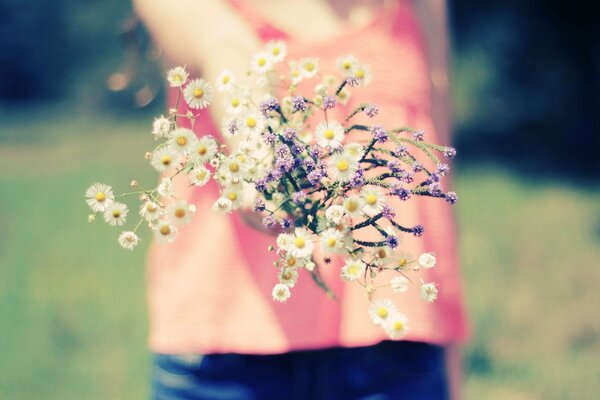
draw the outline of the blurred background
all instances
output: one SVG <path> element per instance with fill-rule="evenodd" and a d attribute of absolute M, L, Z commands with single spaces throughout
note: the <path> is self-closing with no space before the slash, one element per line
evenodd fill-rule
<path fill-rule="evenodd" d="M 0 399 L 136 399 L 146 397 L 149 370 L 143 264 L 149 237 L 144 235 L 142 248 L 130 253 L 119 249 L 114 231 L 102 225 L 88 226 L 83 193 L 90 183 L 100 180 L 125 188 L 130 177 L 149 182 L 156 178 L 142 157 L 143 149 L 151 149 L 150 125 L 152 117 L 165 111 L 159 50 L 152 46 L 144 29 L 132 17 L 131 3 L 123 0 L 0 1 Z M 591 1 L 567 2 L 556 0 L 454 0 L 449 2 L 453 43 L 452 76 L 457 156 L 455 186 L 462 200 L 457 204 L 463 272 L 474 335 L 465 352 L 465 399 L 594 399 L 600 392 L 600 161 L 598 93 L 599 34 Z"/>

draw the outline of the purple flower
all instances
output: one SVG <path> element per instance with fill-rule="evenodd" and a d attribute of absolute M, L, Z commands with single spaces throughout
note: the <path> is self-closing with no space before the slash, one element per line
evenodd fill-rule
<path fill-rule="evenodd" d="M 383 217 L 389 220 L 393 220 L 395 218 L 396 214 L 395 212 L 390 206 L 386 205 L 385 205 L 382 210 L 381 213 Z"/>
<path fill-rule="evenodd" d="M 254 211 L 259 212 L 263 212 L 266 208 L 264 201 L 261 199 L 259 198 L 255 200 Z"/>
<path fill-rule="evenodd" d="M 293 96 L 291 99 L 292 106 L 294 110 L 295 111 L 299 111 L 303 112 L 307 110 L 307 105 L 305 99 L 301 96 Z"/>
<path fill-rule="evenodd" d="M 263 141 L 268 145 L 271 146 L 276 142 L 276 135 L 272 133 L 269 131 L 265 131 L 262 136 Z"/>
<path fill-rule="evenodd" d="M 301 192 L 294 192 L 292 195 L 292 199 L 295 204 L 300 205 L 304 203 L 306 199 L 306 195 L 305 192 L 299 191 Z"/>
<path fill-rule="evenodd" d="M 325 110 L 335 108 L 337 102 L 335 97 L 327 95 L 323 97 L 323 109 Z"/>
<path fill-rule="evenodd" d="M 263 192 L 267 190 L 267 184 L 268 182 L 266 178 L 260 178 L 256 180 L 255 185 L 255 189 L 259 192 Z"/>
<path fill-rule="evenodd" d="M 418 131 L 414 131 L 412 135 L 414 140 L 419 142 L 423 141 L 425 133 L 425 131 L 421 130 L 416 130 Z"/>
<path fill-rule="evenodd" d="M 417 173 L 423 170 L 423 165 L 422 163 L 418 161 L 414 161 L 412 165 L 412 168 L 415 173 Z"/>
<path fill-rule="evenodd" d="M 270 112 L 277 111 L 280 107 L 278 102 L 276 98 L 272 97 L 271 97 L 261 103 L 259 107 L 262 114 L 265 118 L 268 118 Z"/>
<path fill-rule="evenodd" d="M 458 200 L 458 195 L 454 192 L 447 192 L 445 196 L 446 201 L 450 204 L 455 204 Z"/>
<path fill-rule="evenodd" d="M 322 156 L 323 150 L 320 146 L 316 145 L 314 145 L 309 148 L 309 154 L 312 158 L 316 159 Z"/>
<path fill-rule="evenodd" d="M 388 235 L 385 239 L 386 242 L 389 247 L 393 249 L 397 247 L 399 245 L 399 241 L 397 237 L 393 235 Z"/>
<path fill-rule="evenodd" d="M 411 234 L 412 232 L 413 236 L 418 237 L 422 236 L 424 232 L 424 227 L 421 225 L 415 225 L 411 230 Z"/>
<path fill-rule="evenodd" d="M 438 196 L 442 193 L 441 186 L 439 182 L 432 182 L 432 183 L 428 185 L 428 191 L 433 195 Z"/>
<path fill-rule="evenodd" d="M 376 140 L 376 141 L 380 143 L 384 143 L 388 138 L 387 134 L 385 130 L 382 126 L 378 125 L 375 125 L 370 128 L 370 131 L 373 136 Z"/>
<path fill-rule="evenodd" d="M 408 148 L 404 145 L 400 145 L 394 149 L 392 153 L 395 157 L 401 158 L 406 156 L 408 153 Z"/>
<path fill-rule="evenodd" d="M 291 141 L 295 139 L 297 135 L 297 133 L 295 129 L 290 127 L 286 127 L 283 132 L 282 135 L 286 140 Z"/>
<path fill-rule="evenodd" d="M 400 164 L 401 163 L 397 160 L 390 160 L 389 162 L 388 160 L 387 166 L 393 174 L 394 173 L 400 173 L 402 170 Z"/>
<path fill-rule="evenodd" d="M 227 130 L 228 128 L 228 132 L 231 136 L 235 136 L 238 132 L 239 134 L 239 127 L 238 123 L 239 123 L 237 119 L 233 119 L 228 123 Z"/>
<path fill-rule="evenodd" d="M 323 176 L 322 172 L 318 169 L 315 169 L 309 173 L 307 177 L 307 178 L 311 184 L 312 185 L 316 185 L 320 182 L 323 177 Z"/>
<path fill-rule="evenodd" d="M 346 84 L 351 87 L 357 87 L 359 84 L 359 80 L 357 77 L 354 76 L 346 78 Z"/>
<path fill-rule="evenodd" d="M 298 155 L 302 153 L 303 152 L 303 148 L 300 146 L 296 144 L 293 144 L 291 147 L 291 151 L 293 155 Z"/>
<path fill-rule="evenodd" d="M 356 188 L 364 186 L 365 182 L 364 174 L 364 170 L 362 169 L 358 169 L 355 174 L 351 179 L 349 183 L 352 188 Z"/>
<path fill-rule="evenodd" d="M 289 218 L 284 218 L 280 223 L 281 226 L 284 231 L 289 231 L 293 226 L 293 220 Z"/>
<path fill-rule="evenodd" d="M 443 163 L 441 163 L 437 165 L 437 172 L 440 176 L 444 176 L 448 173 L 450 169 L 448 165 Z"/>
<path fill-rule="evenodd" d="M 263 218 L 262 222 L 263 224 L 267 229 L 271 229 L 275 227 L 277 223 L 276 219 L 272 216 L 267 216 Z"/>
<path fill-rule="evenodd" d="M 409 184 L 413 182 L 414 182 L 414 173 L 410 171 L 401 171 L 400 173 L 399 180 L 405 183 Z"/>
<path fill-rule="evenodd" d="M 370 118 L 372 118 L 376 116 L 378 114 L 379 110 L 377 106 L 372 104 L 368 104 L 364 109 L 365 114 Z"/>
<path fill-rule="evenodd" d="M 428 182 L 438 182 L 441 180 L 441 176 L 438 172 L 435 172 L 431 173 L 428 179 Z"/>
<path fill-rule="evenodd" d="M 411 191 L 407 189 L 400 185 L 396 185 L 391 188 L 390 193 L 390 194 L 394 196 L 398 196 L 401 200 L 405 201 L 409 199 L 411 197 L 412 193 Z"/>
<path fill-rule="evenodd" d="M 314 160 L 311 158 L 306 158 L 304 161 L 304 168 L 309 172 L 315 169 L 316 168 L 316 164 Z"/>
<path fill-rule="evenodd" d="M 452 147 L 444 147 L 443 152 L 444 157 L 448 158 L 449 159 L 453 159 L 456 155 L 456 149 Z"/>

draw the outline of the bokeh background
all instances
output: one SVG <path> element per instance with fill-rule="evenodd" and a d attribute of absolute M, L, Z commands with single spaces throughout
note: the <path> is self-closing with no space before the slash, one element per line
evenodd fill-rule
<path fill-rule="evenodd" d="M 141 156 L 151 146 L 150 123 L 153 115 L 163 113 L 164 95 L 158 51 L 132 17 L 131 4 L 125 0 L 47 1 L 0 0 L 0 399 L 137 399 L 146 397 L 150 358 L 146 345 L 147 326 L 143 262 L 149 238 L 143 235 L 142 249 L 126 253 L 117 246 L 114 232 L 101 224 L 87 225 L 83 193 L 90 183 L 100 180 L 125 188 L 130 176 L 146 182 L 156 178 Z M 453 53 L 452 77 L 457 157 L 455 186 L 462 199 L 457 205 L 462 263 L 474 335 L 464 353 L 466 399 L 595 399 L 600 391 L 600 161 L 598 93 L 599 35 L 592 1 L 567 2 L 556 0 L 450 0 Z"/>

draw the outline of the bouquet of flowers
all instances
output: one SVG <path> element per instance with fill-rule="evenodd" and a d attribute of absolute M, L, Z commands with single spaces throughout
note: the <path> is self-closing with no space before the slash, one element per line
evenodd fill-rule
<path fill-rule="evenodd" d="M 139 221 L 134 229 L 122 232 L 117 240 L 124 249 L 133 249 L 140 240 L 137 233 L 142 225 L 147 225 L 159 241 L 175 241 L 179 228 L 193 217 L 195 206 L 173 196 L 172 181 L 176 175 L 186 176 L 190 185 L 202 187 L 212 179 L 218 184 L 220 196 L 213 206 L 215 212 L 230 213 L 245 207 L 263 215 L 262 222 L 266 228 L 280 231 L 273 246 L 264 250 L 277 252 L 278 283 L 271 291 L 274 301 L 286 302 L 302 270 L 333 297 L 314 260 L 320 258 L 329 264 L 334 256 L 344 261 L 340 273 L 342 279 L 362 286 L 371 302 L 369 313 L 372 320 L 394 338 L 402 337 L 408 329 L 407 317 L 398 311 L 391 300 L 376 298 L 377 289 L 386 286 L 397 292 L 406 292 L 410 281 L 408 274 L 412 271 L 435 266 L 436 258 L 432 252 L 413 257 L 400 250 L 400 235 L 421 236 L 425 231 L 423 225 L 407 226 L 395 216 L 400 212 L 387 203 L 392 196 L 406 202 L 414 196 L 429 196 L 443 199 L 453 205 L 457 200 L 456 192 L 443 192 L 440 181 L 450 170 L 438 154 L 451 160 L 457 152 L 453 149 L 424 141 L 424 132 L 407 127 L 387 127 L 354 123 L 353 119 L 361 113 L 376 121 L 378 106 L 370 103 L 361 104 L 341 120 L 333 120 L 330 110 L 345 104 L 353 88 L 370 83 L 370 69 L 352 56 L 339 57 L 340 77 L 326 76 L 314 86 L 314 95 L 300 94 L 299 83 L 318 77 L 319 59 L 306 58 L 283 65 L 286 54 L 285 42 L 273 41 L 252 57 L 248 75 L 254 86 L 242 86 L 227 69 L 219 75 L 215 84 L 217 90 L 226 94 L 225 111 L 220 132 L 229 144 L 221 143 L 211 135 L 197 137 L 192 130 L 179 126 L 183 118 L 195 122 L 198 112 L 211 104 L 215 87 L 203 79 L 190 79 L 185 67 L 176 67 L 167 72 L 169 86 L 177 88 L 179 95 L 177 103 L 185 102 L 187 112 L 181 113 L 175 109 L 153 121 L 152 132 L 159 145 L 145 155 L 154 168 L 163 174 L 157 186 L 147 189 L 132 180 L 133 192 L 115 195 L 110 185 L 96 183 L 88 188 L 85 199 L 92 211 L 88 220 L 93 221 L 99 213 L 110 226 L 123 226 L 130 210 L 120 199 L 129 196 L 139 198 Z M 424 283 L 421 279 L 420 293 L 425 301 L 432 302 L 438 297 L 435 282 Z M 382 271 L 391 271 L 396 275 L 386 283 L 377 283 Z"/>

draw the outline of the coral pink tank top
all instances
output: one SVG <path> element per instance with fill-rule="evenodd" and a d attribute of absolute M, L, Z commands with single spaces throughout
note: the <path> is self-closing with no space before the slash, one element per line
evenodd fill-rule
<path fill-rule="evenodd" d="M 243 223 L 238 215 L 220 215 L 210 208 L 219 195 L 215 182 L 199 189 L 188 189 L 182 181 L 175 185 L 178 193 L 197 205 L 197 212 L 190 224 L 181 229 L 176 242 L 163 244 L 153 243 L 149 254 L 147 275 L 150 319 L 150 346 L 153 351 L 168 353 L 216 353 L 231 352 L 261 354 L 279 353 L 294 350 L 371 345 L 387 338 L 385 332 L 371 323 L 367 312 L 369 303 L 360 285 L 344 283 L 339 277 L 339 265 L 321 265 L 322 274 L 339 299 L 335 301 L 326 296 L 303 270 L 288 302 L 282 305 L 271 300 L 271 289 L 277 282 L 276 271 L 272 265 L 275 256 L 266 249 L 276 238 L 254 230 Z M 382 14 L 366 27 L 349 31 L 336 38 L 315 43 L 305 43 L 278 30 L 255 15 L 242 2 L 231 0 L 231 6 L 253 25 L 262 40 L 285 39 L 288 46 L 288 60 L 311 56 L 319 57 L 322 74 L 336 73 L 336 58 L 349 53 L 371 66 L 373 79 L 370 85 L 355 89 L 345 110 L 353 109 L 358 103 L 372 102 L 381 108 L 375 122 L 389 128 L 409 125 L 427 131 L 426 140 L 438 142 L 430 116 L 430 82 L 419 29 L 408 1 L 400 1 L 392 12 Z M 422 238 L 403 237 L 401 247 L 416 256 L 425 251 L 434 251 L 439 259 L 436 267 L 420 273 L 424 280 L 439 283 L 439 298 L 430 305 L 420 298 L 418 280 L 405 293 L 397 294 L 377 291 L 378 297 L 389 297 L 409 319 L 410 329 L 405 339 L 441 344 L 463 341 L 467 335 L 456 249 L 456 236 L 453 212 L 450 206 L 440 199 L 416 198 L 396 205 L 405 225 L 423 224 L 427 230 Z M 212 122 L 208 113 L 204 113 L 195 126 L 197 135 L 210 134 L 218 136 L 218 125 Z"/>

